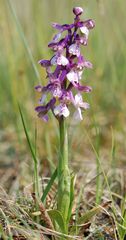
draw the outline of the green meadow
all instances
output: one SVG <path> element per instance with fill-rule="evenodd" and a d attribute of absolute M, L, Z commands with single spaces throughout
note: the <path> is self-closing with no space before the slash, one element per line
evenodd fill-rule
<path fill-rule="evenodd" d="M 43 85 L 47 82 L 45 71 L 37 62 L 41 59 L 48 59 L 52 56 L 52 52 L 47 46 L 50 41 L 56 32 L 51 26 L 52 22 L 63 23 L 71 23 L 73 20 L 71 9 L 76 6 L 81 6 L 84 10 L 83 19 L 91 18 L 95 20 L 96 26 L 90 33 L 88 46 L 82 49 L 85 58 L 93 63 L 93 70 L 86 69 L 83 75 L 83 82 L 93 88 L 92 93 L 84 95 L 86 100 L 90 103 L 90 109 L 84 113 L 84 119 L 78 126 L 74 126 L 71 118 L 69 122 L 69 153 L 70 165 L 76 173 L 86 170 L 87 177 L 89 172 L 94 171 L 92 179 L 96 173 L 95 198 L 97 204 L 101 203 L 104 186 L 108 184 L 109 188 L 109 192 L 113 191 L 124 199 L 124 181 L 119 177 L 124 175 L 126 167 L 126 81 L 126 1 L 122 0 L 35 0 L 0 0 L 0 140 L 1 148 L 0 167 L 10 158 L 9 162 L 19 165 L 18 172 L 19 186 L 10 190 L 18 192 L 18 187 L 24 187 L 33 180 L 32 176 L 34 168 L 25 133 L 21 118 L 22 112 L 26 130 L 33 145 L 39 160 L 39 176 L 50 176 L 54 169 L 57 163 L 58 143 L 58 131 L 57 124 L 50 113 L 50 119 L 47 124 L 38 118 L 34 109 L 37 105 L 38 97 L 35 91 L 34 87 L 39 84 Z M 121 209 L 122 217 L 120 224 L 123 228 L 118 228 L 120 233 L 120 240 L 122 240 L 126 232 L 126 223 L 123 206 Z M 116 178 L 116 170 L 121 187 L 113 186 L 113 182 Z M 113 178 L 110 177 L 109 171 L 112 171 Z M 102 184 L 105 177 L 105 185 Z M 20 105 L 21 112 L 19 110 Z"/>
<path fill-rule="evenodd" d="M 125 24 L 125 9 L 126 5 L 125 1 L 117 0 L 95 1 L 70 1 L 32 0 L 23 1 L 15 0 L 11 1 L 7 0 L 1 0 L 0 3 L 0 53 L 1 53 L 0 64 L 0 128 L 6 132 L 6 128 L 12 126 L 18 135 L 22 130 L 17 103 L 21 103 L 30 128 L 31 134 L 34 134 L 33 126 L 37 120 L 40 123 L 41 135 L 43 134 L 43 124 L 46 129 L 45 123 L 41 123 L 35 118 L 34 108 L 37 101 L 35 95 L 34 86 L 41 82 L 43 84 L 46 82 L 44 69 L 39 66 L 38 60 L 51 56 L 51 52 L 47 46 L 54 33 L 51 27 L 51 22 L 58 22 L 63 23 L 72 21 L 72 17 L 71 10 L 73 6 L 80 5 L 85 9 L 85 18 L 93 18 L 96 23 L 96 29 L 91 31 L 88 47 L 83 50 L 84 56 L 92 62 L 94 67 L 92 71 L 85 71 L 83 78 L 85 82 L 93 87 L 93 91 L 90 95 L 91 107 L 88 113 L 89 124 L 92 129 L 95 120 L 95 124 L 110 134 L 107 138 L 111 138 L 111 127 L 120 134 L 125 134 L 125 91 L 126 83 L 125 79 L 126 73 L 126 50 L 125 41 L 126 37 Z M 86 118 L 83 124 L 86 127 Z M 81 123 L 80 128 L 83 128 Z"/>

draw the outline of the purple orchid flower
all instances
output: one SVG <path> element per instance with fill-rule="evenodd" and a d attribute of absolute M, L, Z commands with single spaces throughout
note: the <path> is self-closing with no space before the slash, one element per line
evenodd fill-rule
<path fill-rule="evenodd" d="M 70 115 L 70 105 L 74 105 L 75 111 L 74 116 L 75 120 L 79 121 L 83 119 L 82 114 L 82 110 L 85 110 L 89 108 L 89 104 L 83 101 L 81 93 L 83 92 L 88 93 L 93 89 L 89 86 L 82 85 L 81 81 L 83 72 L 86 68 L 92 69 L 92 63 L 85 59 L 81 52 L 81 46 L 87 46 L 89 34 L 91 29 L 95 27 L 95 22 L 91 19 L 84 21 L 83 22 L 80 18 L 84 10 L 80 7 L 73 8 L 73 12 L 75 16 L 73 24 L 65 24 L 61 25 L 57 23 L 53 23 L 52 25 L 58 32 L 54 36 L 51 42 L 49 42 L 48 47 L 52 49 L 54 53 L 51 59 L 45 60 L 43 59 L 39 61 L 39 64 L 46 69 L 48 82 L 46 86 L 37 85 L 34 89 L 41 94 L 39 101 L 39 105 L 35 109 L 39 117 L 46 121 L 48 120 L 48 112 L 51 110 L 56 117 L 56 118 L 60 118 L 62 116 L 66 118 Z M 63 31 L 66 35 L 62 37 Z M 49 96 L 50 100 L 48 102 Z"/>
<path fill-rule="evenodd" d="M 85 110 L 89 108 L 89 104 L 87 102 L 83 102 L 83 101 L 82 97 L 80 93 L 78 93 L 78 95 L 77 93 L 73 99 L 73 103 L 76 109 L 75 114 L 74 112 L 74 117 L 75 121 L 79 122 L 79 121 L 83 120 L 83 118 L 82 114 L 81 109 Z"/>

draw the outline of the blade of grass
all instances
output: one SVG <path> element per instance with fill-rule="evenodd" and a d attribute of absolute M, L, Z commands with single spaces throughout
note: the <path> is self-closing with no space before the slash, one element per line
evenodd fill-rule
<path fill-rule="evenodd" d="M 95 148 L 97 152 L 96 161 L 96 170 L 97 174 L 96 181 L 96 204 L 100 204 L 102 193 L 102 185 L 101 176 L 100 171 L 101 173 L 99 162 L 100 154 L 99 156 L 100 146 L 101 141 L 100 132 L 100 127 L 97 121 L 96 120 L 95 112 L 94 111 L 92 107 L 92 119 L 95 131 Z M 91 105 L 93 105 L 92 100 L 92 99 L 89 95 L 89 100 Z"/>
<path fill-rule="evenodd" d="M 51 173 L 53 173 L 53 172 L 55 168 L 55 166 L 53 162 L 53 156 L 52 158 L 53 153 L 52 155 L 52 150 L 50 140 L 49 135 L 46 131 L 45 137 L 45 141 L 46 145 L 47 155 L 48 157 L 47 158 L 48 160 Z"/>
<path fill-rule="evenodd" d="M 121 216 L 122 214 L 122 219 L 120 224 L 118 224 L 119 233 L 120 235 L 120 239 L 124 239 L 124 238 L 126 234 L 126 195 L 122 201 L 121 214 L 122 212 Z"/>
<path fill-rule="evenodd" d="M 28 54 L 29 58 L 34 70 L 36 76 L 39 82 L 41 82 L 41 79 L 38 71 L 34 61 L 34 58 L 33 58 L 31 50 L 27 42 L 26 38 L 24 34 L 20 23 L 18 17 L 11 1 L 12 0 L 7 0 L 8 5 L 13 17 L 14 17 L 15 22 L 17 27 L 17 31 L 18 31 L 24 45 Z"/>
<path fill-rule="evenodd" d="M 75 190 L 74 192 L 75 189 L 76 175 L 75 176 L 72 172 L 71 176 L 70 185 L 70 204 L 68 213 L 68 217 L 67 222 L 69 223 L 70 218 L 71 220 L 73 205 L 74 200 L 74 196 Z"/>
<path fill-rule="evenodd" d="M 115 208 L 113 199 L 111 191 L 108 180 L 103 167 L 100 160 L 99 156 L 96 149 L 95 148 L 89 136 L 87 131 L 85 129 L 85 132 L 89 141 L 89 143 L 90 143 L 93 150 L 96 156 L 99 163 L 100 168 L 103 174 L 107 187 L 110 195 L 110 199 L 112 203 L 113 217 L 116 224 L 118 224 L 117 220 L 116 219 L 116 208 Z M 115 239 L 117 240 L 117 235 L 115 232 Z M 118 230 L 117 228 L 118 236 L 119 234 Z"/>
<path fill-rule="evenodd" d="M 41 200 L 43 203 L 45 201 L 46 197 L 52 186 L 57 176 L 57 168 L 52 175 L 43 193 Z"/>
<path fill-rule="evenodd" d="M 111 166 L 114 174 L 115 172 L 115 166 L 116 164 L 115 159 L 116 161 L 115 155 L 116 151 L 114 150 L 116 150 L 115 141 L 114 132 L 112 126 L 111 128 L 112 141 L 111 152 Z"/>
<path fill-rule="evenodd" d="M 28 144 L 33 160 L 34 164 L 34 176 L 35 184 L 34 186 L 35 190 L 34 188 L 36 195 L 37 198 L 41 197 L 40 196 L 39 185 L 39 181 L 38 166 L 38 160 L 36 156 L 36 153 L 34 149 L 30 139 L 29 136 L 27 128 L 25 122 L 24 117 L 20 106 L 18 103 L 18 106 L 22 122 L 25 134 Z"/>
<path fill-rule="evenodd" d="M 84 189 L 84 186 L 82 185 L 79 192 L 77 204 L 76 211 L 75 220 L 76 218 L 76 230 L 75 231 L 77 236 L 78 232 L 77 223 L 79 215 L 79 209 L 82 197 Z"/>

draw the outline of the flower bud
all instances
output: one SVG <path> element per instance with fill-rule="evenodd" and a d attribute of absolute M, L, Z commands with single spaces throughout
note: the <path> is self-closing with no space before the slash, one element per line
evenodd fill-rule
<path fill-rule="evenodd" d="M 91 19 L 88 19 L 88 20 L 84 22 L 84 25 L 89 29 L 91 29 L 95 27 L 95 21 Z"/>
<path fill-rule="evenodd" d="M 77 16 L 82 14 L 83 13 L 83 9 L 80 7 L 77 7 L 73 8 L 73 13 Z"/>

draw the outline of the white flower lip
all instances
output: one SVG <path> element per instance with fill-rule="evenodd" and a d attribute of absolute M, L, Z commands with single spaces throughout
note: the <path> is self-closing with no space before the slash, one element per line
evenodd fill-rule
<path fill-rule="evenodd" d="M 89 34 L 89 31 L 87 27 L 85 26 L 84 26 L 80 28 L 81 32 L 86 35 L 87 38 Z"/>
<path fill-rule="evenodd" d="M 53 65 L 57 65 L 58 64 L 59 65 L 66 66 L 69 62 L 67 58 L 62 55 L 59 56 L 55 55 L 54 55 L 51 60 L 51 64 Z"/>
<path fill-rule="evenodd" d="M 75 99 L 74 103 L 76 107 L 80 107 L 86 109 L 90 108 L 89 107 L 89 104 L 85 102 L 84 103 L 82 97 L 80 93 L 79 93 L 75 95 Z"/>
<path fill-rule="evenodd" d="M 79 56 L 80 54 L 80 50 L 79 46 L 75 43 L 76 44 L 72 44 L 69 48 L 69 53 L 74 55 Z"/>
<path fill-rule="evenodd" d="M 85 102 L 84 103 L 82 97 L 80 93 L 79 93 L 77 94 L 76 94 L 73 100 L 73 103 L 76 109 L 76 110 L 73 117 L 75 120 L 75 121 L 79 122 L 79 121 L 83 120 L 82 113 L 81 112 L 81 108 L 85 109 L 85 110 L 89 108 L 89 104 Z"/>
<path fill-rule="evenodd" d="M 67 107 L 65 107 L 62 112 L 62 114 L 64 117 L 68 117 L 70 114 L 70 113 Z"/>
<path fill-rule="evenodd" d="M 62 93 L 61 89 L 57 87 L 57 88 L 54 89 L 53 94 L 54 97 L 61 97 Z"/>
<path fill-rule="evenodd" d="M 78 74 L 74 71 L 70 71 L 67 75 L 68 80 L 71 82 L 77 82 L 78 84 Z"/>
<path fill-rule="evenodd" d="M 79 72 L 71 71 L 67 74 L 67 78 L 70 82 L 74 82 L 78 83 L 82 76 L 83 71 L 77 71 Z"/>
<path fill-rule="evenodd" d="M 61 104 L 55 107 L 54 109 L 54 113 L 57 117 L 58 114 L 59 116 L 63 115 L 64 117 L 68 117 L 70 114 L 69 110 L 66 105 L 61 103 Z"/>
<path fill-rule="evenodd" d="M 66 66 L 69 62 L 67 58 L 62 55 L 60 56 L 59 56 L 57 60 L 57 64 L 60 65 Z"/>

